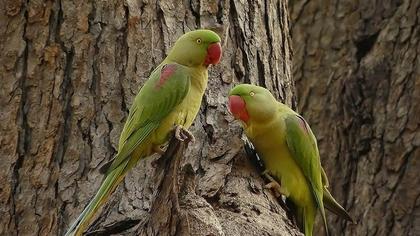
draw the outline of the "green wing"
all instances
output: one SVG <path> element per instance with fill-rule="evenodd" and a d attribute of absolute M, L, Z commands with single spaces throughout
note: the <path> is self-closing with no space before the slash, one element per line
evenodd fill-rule
<path fill-rule="evenodd" d="M 190 86 L 190 78 L 187 67 L 177 64 L 166 64 L 160 66 L 153 71 L 149 79 L 144 85 L 136 97 L 134 103 L 130 109 L 128 117 L 120 137 L 118 154 L 113 158 L 112 162 L 107 171 L 108 173 L 113 170 L 125 161 L 129 159 L 130 155 L 135 149 L 139 145 L 147 139 L 151 133 L 159 127 L 160 123 L 176 106 L 182 102 L 189 90 Z"/>
<path fill-rule="evenodd" d="M 286 141 L 289 149 L 294 159 L 300 167 L 310 186 L 316 202 L 319 208 L 324 222 L 325 230 L 328 236 L 328 230 L 323 202 L 323 187 L 322 178 L 326 178 L 322 176 L 322 169 L 320 161 L 319 153 L 315 137 L 309 126 L 304 119 L 304 118 L 296 114 L 290 114 L 285 118 L 286 130 Z"/>

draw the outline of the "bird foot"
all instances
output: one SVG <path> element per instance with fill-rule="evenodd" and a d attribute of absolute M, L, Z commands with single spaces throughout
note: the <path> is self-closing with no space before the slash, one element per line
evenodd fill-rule
<path fill-rule="evenodd" d="M 190 131 L 179 125 L 178 124 L 175 128 L 175 137 L 182 142 L 186 141 L 191 142 L 195 142 L 195 138 L 193 134 Z"/>
<path fill-rule="evenodd" d="M 269 183 L 264 186 L 264 188 L 272 190 L 274 193 L 275 197 L 281 197 L 283 190 L 280 184 L 272 177 L 270 171 L 268 170 L 266 170 L 262 172 L 262 174 L 266 179 L 270 181 Z"/>
<path fill-rule="evenodd" d="M 276 181 L 272 182 L 271 182 L 265 185 L 264 188 L 269 189 L 271 189 L 273 191 L 276 198 L 281 197 L 281 188 L 280 184 Z"/>

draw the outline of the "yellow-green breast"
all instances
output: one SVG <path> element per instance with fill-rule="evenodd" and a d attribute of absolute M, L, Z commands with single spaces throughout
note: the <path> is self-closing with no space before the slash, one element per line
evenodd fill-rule
<path fill-rule="evenodd" d="M 204 93 L 207 86 L 208 76 L 207 68 L 203 67 L 197 68 L 191 68 L 190 72 L 191 76 L 191 85 L 189 90 L 187 94 L 181 103 L 175 107 L 173 111 L 161 122 L 159 128 L 154 132 L 153 139 L 153 144 L 160 145 L 166 142 L 169 134 L 175 125 L 180 125 L 185 128 L 189 128 L 192 124 L 199 110 Z"/>
<path fill-rule="evenodd" d="M 304 205 L 311 204 L 313 200 L 308 183 L 300 168 L 292 156 L 287 146 L 286 139 L 286 129 L 283 114 L 277 112 L 277 116 L 271 122 L 262 124 L 250 124 L 245 130 L 247 135 L 255 146 L 257 151 L 263 160 L 266 168 L 288 193 L 288 195 L 295 204 L 299 203 Z"/>

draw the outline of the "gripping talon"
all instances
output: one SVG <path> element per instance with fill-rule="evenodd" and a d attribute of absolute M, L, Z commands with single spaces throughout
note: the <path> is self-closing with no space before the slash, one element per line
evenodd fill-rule
<path fill-rule="evenodd" d="M 186 141 L 191 142 L 195 142 L 195 138 L 193 134 L 188 130 L 183 127 L 178 125 L 178 126 L 175 127 L 175 137 L 179 140 L 183 142 Z"/>
<path fill-rule="evenodd" d="M 184 141 L 184 138 L 182 134 L 181 135 L 181 131 L 182 127 L 180 126 L 176 126 L 175 129 L 175 136 L 178 140 L 183 141 Z"/>
<path fill-rule="evenodd" d="M 271 181 L 275 181 L 274 180 L 271 175 L 270 171 L 266 169 L 267 170 L 265 170 L 260 174 L 269 180 Z"/>
<path fill-rule="evenodd" d="M 274 193 L 275 197 L 279 198 L 282 194 L 287 196 L 288 194 L 281 186 L 279 182 L 273 178 L 271 172 L 267 169 L 263 171 L 262 174 L 269 182 L 269 183 L 264 186 L 264 188 L 272 190 Z"/>
<path fill-rule="evenodd" d="M 264 186 L 264 188 L 269 189 L 271 189 L 274 193 L 275 197 L 277 197 L 277 198 L 281 196 L 281 188 L 280 184 L 276 181 L 273 181 L 269 183 Z"/>

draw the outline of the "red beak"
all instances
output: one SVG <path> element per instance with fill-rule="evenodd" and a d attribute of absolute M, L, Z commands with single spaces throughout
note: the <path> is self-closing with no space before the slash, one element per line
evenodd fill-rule
<path fill-rule="evenodd" d="M 236 119 L 239 119 L 245 122 L 247 122 L 249 119 L 249 115 L 246 109 L 246 105 L 244 100 L 239 96 L 235 95 L 233 95 L 229 97 L 229 109 Z"/>
<path fill-rule="evenodd" d="M 211 64 L 218 64 L 220 61 L 222 54 L 222 49 L 220 43 L 213 43 L 209 45 L 207 49 L 207 56 L 206 56 L 204 64 L 207 66 Z"/>

